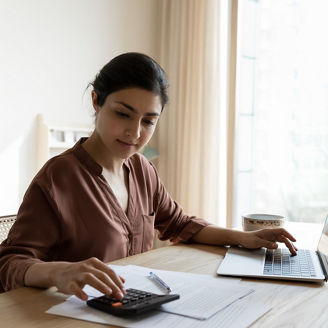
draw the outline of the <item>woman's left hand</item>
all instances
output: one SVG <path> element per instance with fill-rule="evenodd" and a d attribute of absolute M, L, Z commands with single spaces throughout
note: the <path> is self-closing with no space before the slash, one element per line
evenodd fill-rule
<path fill-rule="evenodd" d="M 246 248 L 254 249 L 257 248 L 265 247 L 269 249 L 276 249 L 278 246 L 277 242 L 284 243 L 290 251 L 292 255 L 296 255 L 298 249 L 296 247 L 292 242 L 294 242 L 297 240 L 288 232 L 282 228 L 278 228 L 276 229 L 265 229 L 248 232 L 244 232 L 240 240 L 240 245 Z"/>

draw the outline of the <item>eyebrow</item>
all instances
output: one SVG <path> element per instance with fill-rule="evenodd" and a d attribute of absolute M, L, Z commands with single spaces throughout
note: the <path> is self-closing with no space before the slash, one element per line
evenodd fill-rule
<path fill-rule="evenodd" d="M 127 104 L 124 102 L 120 101 L 116 101 L 116 103 L 118 103 L 122 105 L 128 109 L 129 110 L 135 113 L 137 113 L 137 110 L 131 106 Z M 145 116 L 160 116 L 160 114 L 155 112 L 149 112 L 145 113 Z"/>

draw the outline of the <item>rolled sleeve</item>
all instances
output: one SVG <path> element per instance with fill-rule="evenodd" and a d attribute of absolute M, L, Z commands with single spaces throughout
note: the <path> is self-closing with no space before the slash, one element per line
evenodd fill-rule
<path fill-rule="evenodd" d="M 174 240 L 170 239 L 174 242 L 189 242 L 192 237 L 206 226 L 210 225 L 210 223 L 202 219 L 193 217 L 189 219 L 187 223 L 180 233 Z"/>

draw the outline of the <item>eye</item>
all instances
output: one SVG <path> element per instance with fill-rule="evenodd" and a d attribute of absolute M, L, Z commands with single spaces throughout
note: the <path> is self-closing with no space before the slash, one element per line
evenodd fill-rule
<path fill-rule="evenodd" d="M 131 117 L 129 115 L 123 112 L 117 111 L 115 112 L 117 116 L 122 117 Z"/>
<path fill-rule="evenodd" d="M 155 122 L 150 120 L 143 120 L 143 121 L 145 124 L 150 126 L 155 125 Z"/>

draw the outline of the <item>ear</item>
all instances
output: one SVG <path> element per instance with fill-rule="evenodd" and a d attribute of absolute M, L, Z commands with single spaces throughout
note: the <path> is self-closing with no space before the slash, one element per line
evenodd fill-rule
<path fill-rule="evenodd" d="M 95 108 L 96 114 L 99 110 L 99 106 L 97 101 L 98 99 L 98 97 L 95 91 L 96 90 L 92 90 L 91 95 L 92 99 L 92 103 L 94 110 Z"/>

